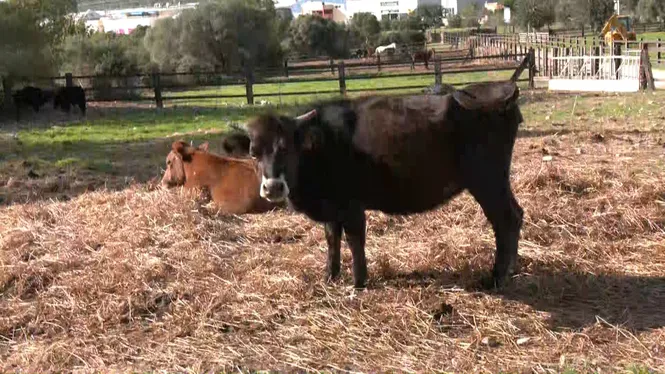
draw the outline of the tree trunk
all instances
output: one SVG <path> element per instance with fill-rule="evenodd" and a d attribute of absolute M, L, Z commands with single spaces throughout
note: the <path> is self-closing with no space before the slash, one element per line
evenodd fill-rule
<path fill-rule="evenodd" d="M 12 90 L 13 83 L 11 78 L 9 77 L 2 77 L 2 84 L 3 88 L 4 96 L 3 106 L 6 110 L 13 107 Z"/>

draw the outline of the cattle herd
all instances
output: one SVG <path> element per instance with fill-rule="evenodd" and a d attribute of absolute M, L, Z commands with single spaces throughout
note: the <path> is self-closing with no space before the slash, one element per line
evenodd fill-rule
<path fill-rule="evenodd" d="M 295 118 L 270 112 L 257 116 L 248 122 L 245 130 L 226 137 L 222 146 L 225 156 L 210 153 L 207 142 L 195 147 L 182 141 L 174 142 L 166 160 L 166 170 L 162 179 L 162 186 L 208 189 L 214 202 L 224 211 L 236 214 L 264 212 L 271 209 L 288 207 L 323 225 L 328 248 L 327 278 L 334 281 L 340 274 L 340 253 L 342 232 L 352 253 L 354 287 L 365 288 L 367 279 L 365 248 L 367 210 L 378 210 L 387 214 L 406 215 L 428 211 L 440 206 L 467 189 L 482 208 L 494 231 L 496 246 L 495 263 L 489 287 L 499 286 L 515 271 L 523 211 L 513 194 L 509 178 L 513 148 L 519 124 L 524 120 L 518 105 L 519 89 L 513 80 L 500 82 L 472 84 L 462 89 L 452 89 L 440 94 L 402 95 L 336 99 L 315 104 L 305 113 Z"/>
<path fill-rule="evenodd" d="M 32 108 L 34 112 L 38 112 L 43 105 L 52 100 L 54 109 L 60 108 L 63 112 L 69 113 L 72 106 L 78 106 L 82 114 L 85 115 L 86 109 L 86 102 L 85 91 L 79 86 L 60 87 L 54 90 L 40 88 L 32 86 L 26 86 L 21 89 L 16 91 L 12 94 L 15 107 L 16 107 L 16 119 L 20 121 L 20 113 L 23 107 Z"/>

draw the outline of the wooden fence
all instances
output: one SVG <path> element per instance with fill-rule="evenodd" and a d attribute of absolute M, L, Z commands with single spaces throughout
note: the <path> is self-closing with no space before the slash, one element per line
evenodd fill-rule
<path fill-rule="evenodd" d="M 265 71 L 259 73 L 247 70 L 243 75 L 223 76 L 214 72 L 193 72 L 157 73 L 146 75 L 122 76 L 75 76 L 68 74 L 62 77 L 45 78 L 52 82 L 64 80 L 67 87 L 78 83 L 85 89 L 90 102 L 117 101 L 153 101 L 158 108 L 162 108 L 166 101 L 215 99 L 233 99 L 244 98 L 251 106 L 257 97 L 294 96 L 307 96 L 325 94 L 338 94 L 343 95 L 354 92 L 372 92 L 398 90 L 421 89 L 443 80 L 443 76 L 464 73 L 514 71 L 520 64 L 521 60 L 533 59 L 534 54 L 532 49 L 521 54 L 456 58 L 447 59 L 438 57 L 432 64 L 433 69 L 416 72 L 400 72 L 387 74 L 383 72 L 371 73 L 354 73 L 352 68 L 369 67 L 380 70 L 376 64 L 347 64 L 343 61 L 335 62 L 332 66 L 332 75 L 327 68 L 319 68 L 319 76 L 296 76 L 285 71 L 279 75 L 267 75 Z M 254 93 L 255 85 L 277 83 L 287 85 L 312 82 L 336 82 L 336 89 L 258 93 Z M 432 77 L 431 84 L 411 84 L 396 86 L 368 88 L 347 88 L 347 83 L 351 81 L 372 79 L 411 78 Z M 220 88 L 244 85 L 244 94 L 177 94 L 179 92 L 204 88 Z M 211 84 L 178 84 L 178 78 L 184 77 L 196 79 L 206 74 Z M 99 94 L 99 82 L 117 82 L 108 86 L 100 85 L 111 92 L 132 91 L 134 95 L 117 95 Z M 530 62 L 527 78 L 516 80 L 520 82 L 529 82 L 528 86 L 533 88 L 534 68 Z M 451 83 L 455 85 L 465 85 L 478 82 L 472 81 Z M 484 61 L 492 61 L 491 65 L 477 65 Z M 79 83 L 82 81 L 93 82 L 87 85 Z M 387 64 L 383 68 L 394 66 Z"/>

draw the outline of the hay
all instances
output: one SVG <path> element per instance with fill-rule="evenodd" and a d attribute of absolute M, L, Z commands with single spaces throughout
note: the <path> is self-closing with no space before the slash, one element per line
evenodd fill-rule
<path fill-rule="evenodd" d="M 322 228 L 302 216 L 283 211 L 260 215 L 222 216 L 188 195 L 139 185 L 119 192 L 93 191 L 66 202 L 42 201 L 1 208 L 0 215 L 0 370 L 35 372 L 68 370 L 93 371 L 161 370 L 188 371 L 271 369 L 285 371 L 308 370 L 498 372 L 559 372 L 565 369 L 616 371 L 638 364 L 665 371 L 665 211 L 665 186 L 662 146 L 650 137 L 632 134 L 597 139 L 591 134 L 518 139 L 512 177 L 518 200 L 526 212 L 521 244 L 521 271 L 504 291 L 483 291 L 479 281 L 490 271 L 493 261 L 493 235 L 477 203 L 466 194 L 434 212 L 408 217 L 393 217 L 374 212 L 368 215 L 367 253 L 370 273 L 369 290 L 357 293 L 351 289 L 350 252 L 343 246 L 343 280 L 331 286 L 323 282 L 326 251 Z"/>

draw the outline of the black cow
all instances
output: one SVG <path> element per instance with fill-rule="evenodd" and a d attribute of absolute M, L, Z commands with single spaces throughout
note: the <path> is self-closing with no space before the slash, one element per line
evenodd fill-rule
<path fill-rule="evenodd" d="M 86 101 L 85 92 L 82 87 L 78 86 L 73 86 L 71 87 L 61 87 L 56 91 L 54 99 L 54 109 L 61 108 L 64 112 L 69 113 L 71 106 L 76 105 L 78 106 L 84 116 L 86 112 Z"/>
<path fill-rule="evenodd" d="M 250 155 L 258 160 L 262 173 L 261 196 L 271 201 L 287 199 L 292 207 L 317 222 L 324 223 L 328 250 L 327 271 L 329 280 L 337 278 L 340 271 L 340 251 L 341 235 L 344 230 L 353 258 L 354 287 L 364 288 L 367 275 L 365 252 L 365 210 L 378 210 L 389 214 L 406 215 L 434 209 L 466 189 L 478 201 L 494 230 L 497 250 L 493 272 L 493 286 L 501 285 L 507 276 L 515 270 L 523 212 L 512 192 L 509 177 L 513 147 L 519 125 L 523 120 L 517 101 L 520 91 L 513 81 L 484 84 L 475 84 L 447 95 L 385 96 L 335 100 L 317 105 L 310 111 L 296 118 L 271 114 L 260 115 L 249 122 Z"/>
<path fill-rule="evenodd" d="M 44 105 L 48 101 L 49 97 L 45 94 L 43 90 L 37 87 L 30 86 L 26 86 L 21 89 L 13 93 L 12 95 L 15 107 L 16 107 L 16 114 L 17 122 L 20 118 L 20 111 L 22 107 L 32 107 L 35 113 L 39 112 L 40 107 Z"/>
<path fill-rule="evenodd" d="M 225 136 L 222 142 L 222 147 L 225 153 L 230 156 L 239 157 L 245 157 L 249 155 L 250 140 L 247 134 L 243 133 L 235 133 Z"/>

